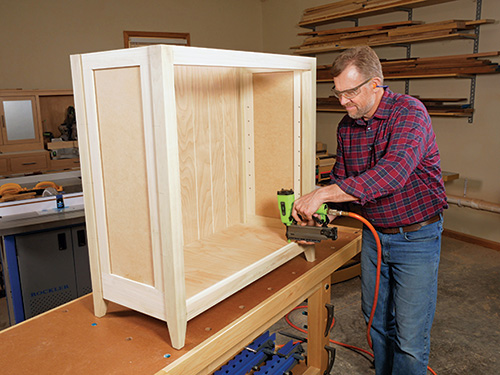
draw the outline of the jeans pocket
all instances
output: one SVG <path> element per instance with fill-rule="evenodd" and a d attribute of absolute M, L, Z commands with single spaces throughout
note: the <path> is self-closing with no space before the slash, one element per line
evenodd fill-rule
<path fill-rule="evenodd" d="M 434 241 L 439 239 L 442 231 L 442 226 L 435 224 L 440 224 L 439 221 L 438 223 L 425 226 L 418 230 L 413 232 L 405 232 L 404 237 L 407 241 L 412 242 L 419 242 Z"/>

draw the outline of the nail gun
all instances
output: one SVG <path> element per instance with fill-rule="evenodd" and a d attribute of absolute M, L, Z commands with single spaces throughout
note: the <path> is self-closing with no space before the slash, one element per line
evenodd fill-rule
<path fill-rule="evenodd" d="M 322 204 L 313 217 L 316 222 L 322 226 L 298 225 L 296 221 L 292 216 L 292 210 L 295 199 L 295 195 L 293 190 L 280 189 L 277 193 L 278 203 L 280 212 L 281 220 L 286 226 L 286 236 L 289 242 L 293 240 L 296 241 L 319 242 L 326 239 L 337 240 L 337 227 L 327 227 L 330 221 L 327 214 L 328 212 L 328 207 L 326 204 Z"/>

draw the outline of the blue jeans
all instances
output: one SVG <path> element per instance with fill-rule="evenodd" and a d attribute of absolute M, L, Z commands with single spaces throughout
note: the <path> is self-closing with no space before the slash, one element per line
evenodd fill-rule
<path fill-rule="evenodd" d="M 391 234 L 378 233 L 382 246 L 382 262 L 378 302 L 370 334 L 372 339 L 375 362 L 376 375 L 426 375 L 430 348 L 430 333 L 436 307 L 438 270 L 441 246 L 441 235 L 443 228 L 442 218 L 438 222 L 427 225 L 414 232 Z M 367 323 L 371 312 L 374 294 L 377 260 L 376 246 L 373 234 L 365 226 L 363 233 L 361 261 L 362 277 L 362 309 Z"/>

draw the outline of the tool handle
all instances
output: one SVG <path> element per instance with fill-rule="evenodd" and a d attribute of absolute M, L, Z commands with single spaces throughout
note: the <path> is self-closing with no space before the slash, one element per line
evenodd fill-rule
<path fill-rule="evenodd" d="M 336 349 L 327 345 L 324 347 L 326 351 L 327 349 L 328 355 L 328 364 L 327 369 L 324 371 L 323 375 L 331 375 L 331 371 L 332 371 L 335 360 L 336 353 Z"/>
<path fill-rule="evenodd" d="M 325 306 L 327 310 L 328 314 L 327 321 L 325 329 L 324 335 L 326 338 L 329 334 L 332 328 L 332 324 L 334 317 L 334 305 L 326 303 Z"/>

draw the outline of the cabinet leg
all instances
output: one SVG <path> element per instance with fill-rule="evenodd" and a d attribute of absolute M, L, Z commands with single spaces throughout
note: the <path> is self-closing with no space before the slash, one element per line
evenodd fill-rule
<path fill-rule="evenodd" d="M 171 344 L 174 349 L 180 349 L 185 346 L 185 342 L 187 327 L 187 319 L 177 319 L 173 321 L 167 321 L 167 325 L 170 336 Z"/>
<path fill-rule="evenodd" d="M 106 315 L 108 307 L 108 301 L 107 301 L 102 297 L 102 293 L 97 292 L 93 292 L 94 313 L 95 317 L 101 317 L 105 315 Z"/>
<path fill-rule="evenodd" d="M 315 246 L 313 245 L 306 245 L 308 246 L 304 246 L 304 253 L 305 257 L 308 262 L 313 262 L 316 260 L 315 251 Z"/>

